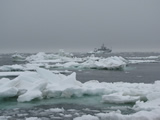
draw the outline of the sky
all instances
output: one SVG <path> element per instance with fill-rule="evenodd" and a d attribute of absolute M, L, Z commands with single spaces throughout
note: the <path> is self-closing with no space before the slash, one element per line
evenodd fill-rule
<path fill-rule="evenodd" d="M 112 48 L 113 52 L 129 52 L 127 51 L 136 52 L 160 52 L 160 0 L 0 0 L 0 53 L 8 53 L 16 51 L 19 52 L 54 52 L 60 49 L 64 49 L 65 51 L 76 52 L 87 52 L 99 47 L 104 43 L 106 47 Z"/>

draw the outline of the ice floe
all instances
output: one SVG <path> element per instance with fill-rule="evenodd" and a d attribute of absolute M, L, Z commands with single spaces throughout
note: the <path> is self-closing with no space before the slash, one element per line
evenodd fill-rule
<path fill-rule="evenodd" d="M 125 59 L 119 56 L 114 56 L 106 58 L 96 57 L 92 56 L 81 59 L 81 60 L 77 58 L 71 58 L 63 60 L 58 58 L 59 59 L 46 60 L 42 60 L 47 57 L 45 56 L 49 54 L 42 53 L 38 53 L 38 54 L 33 57 L 30 58 L 37 58 L 36 56 L 40 56 L 38 59 L 39 62 L 31 61 L 30 61 L 31 63 L 24 64 L 20 65 L 6 65 L 0 66 L 0 70 L 3 71 L 24 71 L 28 70 L 32 71 L 36 70 L 36 67 L 41 67 L 49 69 L 52 68 L 70 69 L 101 69 L 114 70 L 121 69 L 125 68 L 125 67 L 128 63 L 129 62 Z M 48 62 L 53 62 L 54 60 L 55 64 L 48 64 Z"/>
<path fill-rule="evenodd" d="M 19 65 L 21 64 L 10 65 L 6 65 L 0 66 L 0 70 L 3 71 L 22 71 L 31 70 L 31 71 L 36 69 L 36 67 L 43 67 L 46 65 L 44 64 L 33 64 L 27 63 L 29 64 L 25 64 Z"/>
<path fill-rule="evenodd" d="M 13 61 L 25 61 L 25 57 L 17 53 L 13 54 L 12 57 Z"/>
<path fill-rule="evenodd" d="M 19 72 L 16 71 L 14 72 L 0 72 L 0 77 L 9 77 L 10 76 L 14 77 L 19 76 L 19 75 L 25 73 L 22 71 L 17 71 Z M 56 73 L 54 74 L 59 74 L 59 73 L 63 74 L 72 73 L 72 71 L 64 70 L 53 70 L 50 72 Z M 34 73 L 34 72 L 33 71 L 33 73 Z"/>
<path fill-rule="evenodd" d="M 138 112 L 133 114 L 125 115 L 121 114 L 121 112 L 114 112 L 100 113 L 93 115 L 95 116 L 85 115 L 74 119 L 82 120 L 89 119 L 96 119 L 101 120 L 110 118 L 111 120 L 118 119 L 124 120 L 129 119 L 133 119 L 140 120 L 144 119 L 153 120 L 160 120 L 160 94 L 159 96 L 160 91 L 159 84 L 160 86 L 160 81 L 156 81 L 156 82 L 152 84 L 136 83 L 126 83 L 122 82 L 110 83 L 103 82 L 101 83 L 95 80 L 90 81 L 83 83 L 79 82 L 76 78 L 76 73 L 72 73 L 72 74 L 67 76 L 65 75 L 52 73 L 51 71 L 40 68 L 36 68 L 36 72 L 25 72 L 14 79 L 10 80 L 6 78 L 0 79 L 0 98 L 2 99 L 8 97 L 17 97 L 17 102 L 25 102 L 30 101 L 36 99 L 53 98 L 57 98 L 64 97 L 62 98 L 79 97 L 83 97 L 83 95 L 87 95 L 91 96 L 96 95 L 103 97 L 101 98 L 102 104 L 111 103 L 121 104 L 130 103 L 134 103 L 133 109 Z M 64 111 L 61 109 L 55 108 L 57 109 L 50 109 L 50 111 L 59 112 Z"/>
<path fill-rule="evenodd" d="M 59 63 L 52 65 L 48 66 L 50 67 L 53 68 L 51 67 L 56 68 L 70 68 L 74 69 L 72 68 L 83 69 L 107 69 L 111 70 L 114 69 L 114 70 L 118 69 L 122 69 L 126 66 L 128 61 L 121 57 L 113 56 L 114 57 L 102 58 L 94 57 L 90 57 L 86 58 L 86 60 L 85 61 L 80 63 L 76 62 L 73 62 Z"/>
<path fill-rule="evenodd" d="M 40 52 L 35 55 L 28 56 L 26 59 L 27 61 L 35 63 L 54 63 L 61 62 L 76 61 L 82 61 L 82 58 L 78 58 L 73 56 L 74 55 L 70 53 L 66 53 L 62 51 L 58 52 L 60 53 L 54 54 L 47 54 L 43 52 Z"/>
<path fill-rule="evenodd" d="M 22 99 L 23 97 L 23 101 L 29 101 L 36 98 L 41 99 L 41 98 L 60 97 L 66 97 L 68 98 L 73 96 L 80 97 L 84 95 L 103 95 L 102 97 L 102 101 L 107 102 L 123 103 L 130 102 L 135 102 L 139 100 L 150 100 L 159 98 L 159 95 L 158 97 L 154 97 L 152 96 L 157 96 L 159 94 L 160 90 L 158 86 L 159 85 L 159 81 L 157 81 L 153 84 L 135 83 L 127 83 L 121 82 L 113 83 L 99 82 L 94 80 L 83 83 L 79 82 L 81 81 L 76 80 L 76 74 L 75 72 L 70 75 L 67 76 L 62 74 L 55 74 L 48 70 L 47 70 L 40 68 L 36 68 L 36 72 L 24 72 L 14 79 L 10 81 L 11 80 L 8 80 L 0 79 L 0 83 L 3 82 L 3 84 L 0 84 L 1 91 L 1 95 L 6 93 L 4 92 L 9 90 L 14 89 L 15 93 L 11 94 L 12 95 L 8 94 L 8 97 L 16 95 L 22 91 L 27 91 L 19 96 L 18 95 L 18 100 Z M 31 94 L 34 93 L 31 97 L 30 93 Z M 118 99 L 118 101 L 115 100 Z M 29 88 L 27 87 L 30 86 Z M 29 98 L 30 95 L 30 100 Z"/>
<path fill-rule="evenodd" d="M 15 76 L 18 76 L 24 72 L 0 72 L 0 77 Z"/>
<path fill-rule="evenodd" d="M 6 65 L 0 66 L 0 70 L 5 71 L 17 71 L 15 70 L 19 71 L 20 69 L 20 71 L 25 69 L 24 68 L 22 65 L 18 65 L 16 64 L 14 65 Z"/>
<path fill-rule="evenodd" d="M 84 116 L 74 118 L 74 120 L 99 120 L 99 118 L 95 116 L 89 115 L 82 115 Z"/>
<path fill-rule="evenodd" d="M 154 59 L 159 59 L 160 57 L 160 56 L 149 56 L 147 57 L 125 57 L 128 59 L 136 59 L 139 60 L 137 59 L 141 60 Z"/>
<path fill-rule="evenodd" d="M 129 63 L 133 64 L 142 63 L 155 63 L 159 62 L 160 58 L 160 56 L 150 56 L 146 57 L 125 57 L 128 59 Z"/>
<path fill-rule="evenodd" d="M 105 104 L 105 102 L 108 103 L 117 103 L 115 104 L 124 103 L 122 104 L 127 103 L 134 103 L 139 100 L 140 100 L 140 97 L 138 96 L 139 97 L 135 96 L 124 95 L 121 93 L 112 93 L 114 94 L 104 95 L 102 96 L 102 100 Z"/>
<path fill-rule="evenodd" d="M 155 60 L 128 60 L 130 64 L 134 64 L 143 63 L 156 63 L 160 61 Z"/>

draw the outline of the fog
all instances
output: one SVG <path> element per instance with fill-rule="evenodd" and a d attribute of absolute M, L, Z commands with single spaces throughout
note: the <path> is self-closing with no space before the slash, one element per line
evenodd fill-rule
<path fill-rule="evenodd" d="M 87 52 L 101 46 L 103 42 L 107 47 L 113 48 L 113 52 L 131 51 L 138 52 L 136 51 L 143 52 L 145 51 L 150 52 L 160 52 L 160 1 L 158 0 L 100 0 L 102 1 L 94 0 L 0 0 L 0 52 L 2 53 L 18 51 L 19 52 L 35 52 L 42 51 L 47 52 L 58 51 L 59 49 L 63 49 L 67 51 L 75 52 Z"/>

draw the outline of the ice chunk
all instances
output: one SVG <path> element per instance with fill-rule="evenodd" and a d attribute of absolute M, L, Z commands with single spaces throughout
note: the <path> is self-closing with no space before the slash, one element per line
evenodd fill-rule
<path fill-rule="evenodd" d="M 40 118 L 36 117 L 29 117 L 24 120 L 42 120 Z"/>
<path fill-rule="evenodd" d="M 13 61 L 25 61 L 25 57 L 24 57 L 21 55 L 17 53 L 13 55 L 12 54 Z"/>
<path fill-rule="evenodd" d="M 60 51 L 59 53 L 55 54 L 47 54 L 43 52 L 40 52 L 35 55 L 32 55 L 26 58 L 26 60 L 30 62 L 35 62 L 33 63 L 38 62 L 38 63 L 41 62 L 47 62 L 45 63 L 50 62 L 54 62 L 52 63 L 60 62 L 58 63 L 62 62 L 66 62 L 77 61 L 82 61 L 82 58 L 79 58 L 73 57 L 73 54 L 64 52 L 65 51 Z"/>
<path fill-rule="evenodd" d="M 60 49 L 58 53 L 58 55 L 62 56 L 73 57 L 73 54 L 72 53 L 68 53 L 63 50 L 64 49 Z"/>
<path fill-rule="evenodd" d="M 0 120 L 7 120 L 13 117 L 9 116 L 0 116 Z"/>
<path fill-rule="evenodd" d="M 36 69 L 37 73 L 41 76 L 40 77 L 48 81 L 49 82 L 53 83 L 58 82 L 61 80 L 60 76 L 52 73 L 51 71 L 40 68 L 38 68 Z"/>
<path fill-rule="evenodd" d="M 140 97 L 138 96 L 134 96 L 124 95 L 121 93 L 113 93 L 115 94 L 103 95 L 102 98 L 102 102 L 105 103 L 117 103 L 115 104 L 124 103 L 134 103 L 140 99 Z"/>
<path fill-rule="evenodd" d="M 19 65 L 15 64 L 17 65 L 5 65 L 0 67 L 0 70 L 7 71 L 13 71 L 18 70 L 23 71 L 24 70 L 23 66 Z"/>
<path fill-rule="evenodd" d="M 143 63 L 157 63 L 159 61 L 155 60 L 128 60 L 130 64 L 134 64 Z"/>
<path fill-rule="evenodd" d="M 46 55 L 44 52 L 40 52 L 35 55 L 32 55 L 26 58 L 27 61 L 40 60 L 41 60 L 45 59 Z"/>
<path fill-rule="evenodd" d="M 49 109 L 49 111 L 59 113 L 60 112 L 64 112 L 65 111 L 62 107 L 61 109 L 59 108 L 53 108 Z"/>
<path fill-rule="evenodd" d="M 5 89 L 1 88 L 0 94 L 0 98 L 12 97 L 17 95 L 18 89 L 14 87 L 9 87 L 11 88 L 3 88 Z"/>
<path fill-rule="evenodd" d="M 24 72 L 0 72 L 0 76 L 18 76 Z"/>
<path fill-rule="evenodd" d="M 23 94 L 18 97 L 17 101 L 20 102 L 30 101 L 37 98 L 38 99 L 42 99 L 43 98 L 43 94 L 42 93 L 45 88 L 46 88 L 47 84 L 46 82 L 41 82 L 37 84 L 32 88 L 30 89 L 25 93 Z"/>
<path fill-rule="evenodd" d="M 108 113 L 99 113 L 95 115 L 101 120 L 159 120 L 160 118 L 160 114 L 159 116 L 160 110 L 154 110 L 152 111 L 142 111 L 132 114 L 128 115 L 124 115 L 118 112 L 113 112 L 115 111 Z"/>
<path fill-rule="evenodd" d="M 156 59 L 160 58 L 160 56 L 150 56 L 146 57 L 128 57 L 126 58 L 131 59 L 134 60 L 132 59 L 139 60 L 145 60 L 152 59 Z"/>
<path fill-rule="evenodd" d="M 136 110 L 148 110 L 159 109 L 160 111 L 160 98 L 153 100 L 144 102 L 142 101 L 137 101 L 133 108 Z"/>
<path fill-rule="evenodd" d="M 9 80 L 6 81 L 2 84 L 0 84 L 0 98 L 11 97 L 16 96 L 18 92 L 18 88 L 17 90 L 16 86 L 19 82 L 19 80 L 11 81 L 7 81 Z M 3 80 L 4 82 L 4 79 Z"/>
<path fill-rule="evenodd" d="M 99 118 L 95 116 L 89 115 L 82 115 L 84 116 L 74 118 L 73 120 L 99 120 Z"/>
<path fill-rule="evenodd" d="M 25 71 L 29 70 L 32 71 L 36 69 L 38 67 L 44 67 L 48 65 L 44 64 L 42 64 L 38 63 L 40 64 L 35 63 L 37 64 L 33 63 L 35 64 L 31 63 L 33 64 L 27 63 L 29 64 L 15 65 L 6 65 L 0 66 L 0 70 L 5 71 Z"/>

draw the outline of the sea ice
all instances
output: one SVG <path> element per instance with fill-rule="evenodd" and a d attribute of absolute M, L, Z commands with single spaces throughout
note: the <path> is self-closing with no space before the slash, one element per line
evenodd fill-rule
<path fill-rule="evenodd" d="M 42 52 L 35 54 L 37 55 L 32 55 L 26 58 L 26 60 L 32 63 L 57 63 L 53 65 L 48 65 L 46 64 L 45 68 L 75 68 L 80 68 L 97 69 L 120 69 L 125 67 L 128 62 L 127 60 L 121 57 L 114 56 L 112 57 L 104 58 L 100 57 L 96 57 L 93 55 L 89 56 L 91 57 L 78 58 L 73 56 L 74 55 L 69 55 L 67 54 L 63 51 L 59 52 L 61 53 L 55 54 L 47 54 Z"/>
<path fill-rule="evenodd" d="M 0 77 L 3 76 L 1 77 L 12 76 L 18 76 L 24 72 L 0 72 Z"/>
<path fill-rule="evenodd" d="M 14 65 L 6 65 L 0 66 L 0 70 L 5 71 L 29 71 L 27 70 L 32 71 L 34 70 L 38 67 L 45 67 L 46 64 L 38 63 L 40 64 L 33 64 L 27 63 L 29 64 L 16 65 L 18 64 Z"/>
<path fill-rule="evenodd" d="M 143 63 L 157 63 L 159 61 L 155 60 L 128 60 L 130 64 L 134 64 Z"/>
<path fill-rule="evenodd" d="M 160 57 L 160 56 L 149 56 L 147 57 L 126 57 L 127 59 L 131 59 L 142 60 L 155 59 L 159 59 Z"/>
<path fill-rule="evenodd" d="M 26 59 L 27 61 L 35 63 L 40 63 L 44 62 L 47 63 L 48 62 L 55 63 L 60 62 L 58 63 L 62 62 L 77 61 L 82 61 L 82 59 L 81 58 L 77 58 L 72 55 L 74 54 L 68 53 L 63 52 L 65 51 L 61 51 L 56 54 L 47 54 L 43 52 L 40 52 L 35 55 L 28 56 Z"/>
<path fill-rule="evenodd" d="M 57 68 L 77 68 L 81 69 L 79 68 L 84 69 L 82 68 L 91 69 L 123 69 L 127 64 L 127 60 L 123 59 L 125 58 L 115 56 L 113 57 L 104 58 L 90 57 L 85 60 L 85 61 L 80 63 L 76 62 L 59 63 L 58 63 L 54 65 L 50 65 L 50 67 Z"/>
<path fill-rule="evenodd" d="M 40 118 L 36 117 L 30 117 L 26 118 L 26 120 L 42 120 Z"/>
<path fill-rule="evenodd" d="M 13 61 L 25 61 L 25 57 L 24 57 L 21 55 L 17 53 L 13 55 L 12 54 Z"/>
<path fill-rule="evenodd" d="M 71 55 L 66 54 L 62 52 L 61 52 L 57 54 L 48 54 L 41 52 L 34 55 L 29 56 L 25 59 L 30 62 L 26 64 L 16 65 L 6 65 L 0 66 L 0 70 L 5 71 L 35 71 L 37 67 L 41 67 L 49 69 L 50 68 L 61 68 L 84 69 L 112 69 L 110 70 L 115 69 L 113 70 L 119 69 L 123 69 L 128 63 L 129 62 L 125 59 L 119 56 L 120 57 L 116 56 L 108 57 L 109 58 L 96 57 L 93 55 L 92 55 L 89 57 L 80 58 L 74 57 Z M 51 62 L 53 64 L 48 64 Z"/>
<path fill-rule="evenodd" d="M 0 66 L 0 70 L 7 71 L 18 71 L 21 70 L 19 71 L 24 70 L 23 66 L 21 65 L 16 65 L 18 64 L 14 65 L 6 65 Z"/>
<path fill-rule="evenodd" d="M 126 83 L 122 82 L 110 83 L 103 82 L 101 83 L 95 80 L 90 81 L 82 83 L 76 79 L 76 74 L 75 72 L 68 76 L 60 74 L 55 74 L 48 70 L 41 68 L 36 68 L 36 72 L 25 72 L 21 74 L 17 77 L 11 80 L 3 78 L 4 79 L 0 79 L 0 98 L 17 97 L 17 102 L 23 102 L 30 101 L 35 99 L 39 99 L 55 97 L 58 98 L 62 97 L 66 98 L 75 97 L 82 97 L 84 94 L 89 96 L 96 95 L 101 96 L 104 103 L 100 104 L 111 103 L 116 103 L 120 104 L 124 103 L 133 102 L 134 105 L 132 109 L 133 109 L 137 112 L 133 114 L 124 115 L 120 112 L 99 113 L 94 116 L 83 116 L 80 118 L 74 118 L 77 119 L 95 119 L 99 120 L 108 119 L 114 120 L 115 119 L 120 120 L 133 119 L 140 120 L 144 119 L 149 120 L 160 120 L 160 94 L 159 96 L 160 91 L 159 84 L 160 86 L 160 81 L 156 81 L 152 84 L 136 83 Z M 57 109 L 52 111 L 58 111 Z"/>
<path fill-rule="evenodd" d="M 89 115 L 82 115 L 84 116 L 74 118 L 73 120 L 99 120 L 99 118 L 95 116 Z"/>
<path fill-rule="evenodd" d="M 134 103 L 139 100 L 140 100 L 140 97 L 138 96 L 139 97 L 135 96 L 124 95 L 121 93 L 112 93 L 114 94 L 104 95 L 102 97 L 102 102 L 106 103 L 104 102 L 111 103 L 117 103 L 115 104 L 124 103 Z"/>
<path fill-rule="evenodd" d="M 49 111 L 58 113 L 61 112 L 62 112 L 63 114 L 64 110 L 63 108 L 59 109 L 61 108 L 52 108 L 50 109 L 49 110 Z"/>

